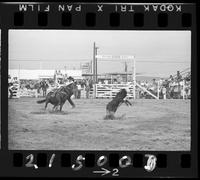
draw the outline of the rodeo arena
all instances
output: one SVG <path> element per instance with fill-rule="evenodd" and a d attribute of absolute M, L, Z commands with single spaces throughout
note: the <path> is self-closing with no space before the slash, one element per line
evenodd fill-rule
<path fill-rule="evenodd" d="M 190 150 L 190 109 L 191 87 L 191 72 L 190 68 L 182 69 L 177 69 L 177 71 L 165 78 L 141 79 L 137 73 L 136 60 L 135 56 L 131 55 L 116 56 L 112 55 L 94 55 L 92 62 L 82 64 L 79 69 L 55 69 L 51 70 L 41 69 L 32 70 L 24 69 L 9 69 L 8 89 L 9 111 L 9 149 L 48 150 L 162 150 Z M 73 94 L 70 98 L 75 106 L 66 101 L 61 111 L 58 109 L 52 109 L 53 105 L 50 102 L 45 109 L 45 103 L 36 103 L 47 97 L 49 92 L 54 92 L 58 89 L 66 86 L 71 83 L 75 83 L 73 90 Z M 130 60 L 133 64 L 133 68 L 131 72 L 127 72 L 127 63 L 124 64 L 124 72 L 98 74 L 97 62 L 102 59 L 123 60 Z M 129 106 L 124 103 L 120 105 L 114 114 L 115 118 L 110 120 L 104 118 L 108 109 L 108 105 L 122 89 L 126 90 L 127 94 L 126 98 L 131 105 Z"/>

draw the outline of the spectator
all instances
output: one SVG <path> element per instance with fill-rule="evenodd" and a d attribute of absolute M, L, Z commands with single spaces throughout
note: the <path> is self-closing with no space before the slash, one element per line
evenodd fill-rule
<path fill-rule="evenodd" d="M 172 75 L 171 74 L 169 80 L 172 81 L 174 80 Z"/>
<path fill-rule="evenodd" d="M 114 80 L 113 84 L 117 84 L 117 79 L 114 79 Z"/>
<path fill-rule="evenodd" d="M 89 82 L 87 80 L 85 89 L 86 91 L 86 98 L 88 99 L 89 98 L 90 88 Z"/>
<path fill-rule="evenodd" d="M 163 99 L 166 99 L 166 94 L 167 92 L 165 87 L 162 88 Z"/>
<path fill-rule="evenodd" d="M 76 100 L 78 97 L 78 91 L 77 82 L 75 80 L 75 88 L 73 89 L 73 93 Z"/>
<path fill-rule="evenodd" d="M 104 81 L 104 84 L 108 84 L 108 80 L 106 78 Z"/>
<path fill-rule="evenodd" d="M 77 98 L 80 99 L 81 97 L 81 88 L 82 90 L 81 85 L 79 82 L 77 86 L 78 92 Z"/>
<path fill-rule="evenodd" d="M 10 74 L 8 77 L 8 85 L 9 87 L 12 83 L 12 80 Z"/>

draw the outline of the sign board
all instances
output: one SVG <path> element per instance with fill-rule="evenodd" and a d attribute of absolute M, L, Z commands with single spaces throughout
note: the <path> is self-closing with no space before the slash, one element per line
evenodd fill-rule
<path fill-rule="evenodd" d="M 88 62 L 86 63 L 81 64 L 81 66 L 82 72 L 88 74 L 86 73 L 91 73 L 91 63 Z"/>
<path fill-rule="evenodd" d="M 95 57 L 99 59 L 117 59 L 121 60 L 134 59 L 134 56 L 132 55 L 96 55 Z"/>

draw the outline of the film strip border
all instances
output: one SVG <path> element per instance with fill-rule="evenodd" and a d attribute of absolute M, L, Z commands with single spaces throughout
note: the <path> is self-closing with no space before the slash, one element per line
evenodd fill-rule
<path fill-rule="evenodd" d="M 49 29 L 53 28 L 58 29 L 127 29 L 173 29 L 191 29 L 192 25 L 195 24 L 195 20 L 192 16 L 193 12 L 195 11 L 194 4 L 186 4 L 188 5 L 180 4 L 163 4 L 159 3 L 154 5 L 150 4 L 116 4 L 112 3 L 108 4 L 77 4 L 79 3 L 71 4 L 54 4 L 56 3 L 44 4 L 40 3 L 38 4 L 3 4 L 1 9 L 3 17 L 1 18 L 3 26 L 10 28 L 20 29 L 29 28 L 36 28 Z"/>
<path fill-rule="evenodd" d="M 68 151 L 64 152 L 42 151 L 10 151 L 0 154 L 0 156 L 4 163 L 0 165 L 2 171 L 2 175 L 19 176 L 50 176 L 55 177 L 60 176 L 64 177 L 71 176 L 81 177 L 86 176 L 90 176 L 99 177 L 97 176 L 113 177 L 117 176 L 122 177 L 174 177 L 189 177 L 193 175 L 196 167 L 194 160 L 196 156 L 193 154 L 194 149 L 192 145 L 192 152 L 107 152 L 72 152 Z M 102 4 L 74 4 L 71 11 L 65 9 L 64 12 L 56 10 L 57 4 L 49 4 L 54 10 L 48 12 L 44 11 L 49 8 L 47 3 L 28 7 L 31 9 L 37 7 L 33 10 L 20 11 L 18 4 L 11 5 L 7 4 L 0 4 L 0 26 L 7 29 L 11 28 L 18 29 L 95 29 L 102 30 L 111 29 L 116 30 L 120 29 L 147 30 L 195 30 L 196 17 L 194 16 L 195 8 L 194 4 L 182 5 L 180 11 L 180 6 L 176 6 L 171 4 L 165 5 L 160 4 L 157 7 L 140 5 L 134 7 L 135 12 L 131 12 L 131 5 L 117 5 L 117 11 L 115 4 L 104 4 L 101 12 Z M 149 167 L 151 167 L 149 171 L 147 166 L 149 157 L 152 157 Z M 80 169 L 74 171 L 73 167 L 82 164 Z M 192 123 L 192 130 L 196 124 Z M 195 134 L 192 131 L 192 140 Z M 195 52 L 193 47 L 191 51 Z M 192 37 L 194 41 L 195 36 Z"/>
<path fill-rule="evenodd" d="M 91 12 L 87 12 L 85 16 L 85 25 L 88 27 L 93 27 L 98 26 L 97 22 L 96 21 L 96 14 Z M 120 13 L 110 13 L 109 18 L 109 26 L 112 27 L 120 27 L 121 17 Z M 23 12 L 18 12 L 14 13 L 14 26 L 21 27 L 19 26 L 24 26 L 24 22 L 27 21 L 26 16 Z M 63 27 L 69 27 L 73 24 L 72 23 L 73 14 L 68 12 L 66 13 L 62 13 L 60 22 Z M 159 13 L 157 16 L 157 22 L 156 26 L 159 27 L 166 27 L 169 25 L 168 21 L 169 15 L 166 13 Z M 48 13 L 43 12 L 39 12 L 37 16 L 37 24 L 39 27 L 43 27 L 48 26 Z M 133 16 L 133 20 L 132 22 L 134 27 L 140 27 L 140 28 L 144 26 L 144 14 L 142 13 L 135 13 Z M 191 27 L 192 23 L 192 15 L 189 13 L 182 13 L 180 17 L 181 19 L 181 27 Z"/>
<path fill-rule="evenodd" d="M 64 176 L 77 177 L 92 176 L 96 177 L 100 176 L 113 177 L 117 176 L 122 177 L 162 177 L 160 176 L 175 177 L 178 173 L 178 177 L 187 177 L 189 172 L 191 174 L 192 163 L 191 154 L 187 152 L 173 152 L 166 154 L 166 152 L 106 152 L 108 151 L 102 152 L 73 152 L 73 153 L 69 151 L 65 152 L 57 151 L 58 152 L 50 151 L 11 151 L 7 154 L 12 157 L 8 163 L 9 171 L 16 175 L 26 176 L 25 170 L 29 175 L 38 176 L 57 176 L 61 177 Z"/>

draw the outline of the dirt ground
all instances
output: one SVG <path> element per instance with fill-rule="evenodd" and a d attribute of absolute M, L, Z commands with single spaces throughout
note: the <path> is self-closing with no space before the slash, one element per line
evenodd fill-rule
<path fill-rule="evenodd" d="M 132 108 L 122 104 L 115 115 L 119 118 L 115 120 L 104 120 L 106 104 L 111 100 L 109 99 L 72 99 L 76 105 L 76 108 L 72 109 L 67 101 L 63 108 L 63 112 L 51 112 L 52 105 L 48 104 L 48 109 L 44 111 L 44 104 L 36 104 L 37 98 L 21 98 L 19 99 L 9 99 L 9 112 L 8 116 L 9 130 L 9 149 L 14 150 L 134 150 L 156 150 L 163 151 L 190 150 L 190 100 L 162 100 L 146 99 L 130 100 L 133 104 Z M 123 114 L 124 118 L 120 118 Z"/>

